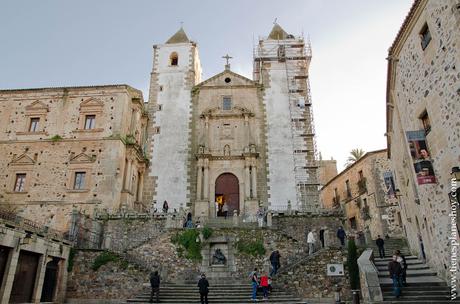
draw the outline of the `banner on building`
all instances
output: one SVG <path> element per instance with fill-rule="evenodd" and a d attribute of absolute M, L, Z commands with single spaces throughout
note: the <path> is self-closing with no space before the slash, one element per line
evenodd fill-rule
<path fill-rule="evenodd" d="M 435 177 L 431 159 L 428 148 L 426 142 L 425 134 L 425 130 L 419 130 L 417 131 L 407 131 L 406 134 L 409 146 L 411 156 L 414 164 L 414 168 L 416 173 L 417 178 L 417 182 L 419 185 L 436 183 L 436 177 Z"/>
<path fill-rule="evenodd" d="M 394 180 L 393 175 L 394 174 L 390 171 L 386 171 L 388 172 L 384 172 L 383 176 L 384 178 L 385 188 L 387 197 L 390 198 L 396 197 Z"/>

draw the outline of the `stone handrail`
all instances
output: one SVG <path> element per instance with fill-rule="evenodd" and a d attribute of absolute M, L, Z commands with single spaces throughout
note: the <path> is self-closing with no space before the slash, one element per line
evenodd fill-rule
<path fill-rule="evenodd" d="M 361 255 L 358 259 L 358 265 L 359 269 L 361 290 L 363 298 L 366 303 L 379 303 L 383 301 L 383 297 L 381 289 L 378 275 L 378 271 L 376 267 L 373 262 L 373 250 L 368 247 Z"/>

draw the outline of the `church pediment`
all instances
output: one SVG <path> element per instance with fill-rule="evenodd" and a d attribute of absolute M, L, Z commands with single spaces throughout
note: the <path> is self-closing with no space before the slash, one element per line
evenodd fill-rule
<path fill-rule="evenodd" d="M 42 102 L 38 100 L 36 100 L 36 101 L 32 103 L 25 108 L 28 113 L 48 112 L 49 107 Z"/>
<path fill-rule="evenodd" d="M 90 99 L 84 100 L 84 101 L 80 103 L 80 108 L 92 108 L 90 109 L 97 108 L 101 108 L 103 107 L 103 103 L 101 100 L 93 98 L 88 98 Z"/>
<path fill-rule="evenodd" d="M 204 81 L 197 85 L 199 87 L 232 86 L 256 86 L 256 82 L 255 82 L 250 79 L 229 70 L 226 70 Z"/>
<path fill-rule="evenodd" d="M 33 165 L 35 164 L 35 160 L 31 157 L 25 153 L 17 157 L 13 157 L 13 159 L 10 164 L 11 165 Z"/>
<path fill-rule="evenodd" d="M 71 157 L 70 162 L 72 164 L 90 163 L 92 163 L 96 160 L 94 158 L 84 153 L 81 153 L 75 156 Z"/>

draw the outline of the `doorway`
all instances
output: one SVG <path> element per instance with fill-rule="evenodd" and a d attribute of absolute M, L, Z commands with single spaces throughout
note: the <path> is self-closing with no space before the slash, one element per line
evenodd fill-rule
<path fill-rule="evenodd" d="M 10 303 L 24 303 L 31 302 L 34 289 L 35 285 L 36 276 L 40 255 L 30 252 L 21 250 L 19 256 L 18 262 L 12 288 L 10 299 Z"/>
<path fill-rule="evenodd" d="M 53 302 L 57 283 L 59 267 L 59 259 L 57 258 L 53 258 L 53 260 L 47 263 L 46 266 L 45 275 L 43 283 L 42 293 L 40 302 Z"/>
<path fill-rule="evenodd" d="M 239 215 L 239 204 L 240 206 L 239 197 L 239 183 L 238 178 L 234 175 L 230 173 L 223 173 L 216 179 L 215 186 L 215 200 L 217 203 L 217 216 L 225 216 L 223 208 L 224 204 L 227 204 L 228 208 L 228 216 L 232 216 L 235 209 Z"/>

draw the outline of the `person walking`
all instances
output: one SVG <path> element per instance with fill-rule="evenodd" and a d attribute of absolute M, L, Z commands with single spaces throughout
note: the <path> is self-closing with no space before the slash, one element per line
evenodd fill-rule
<path fill-rule="evenodd" d="M 337 231 L 337 237 L 339 238 L 341 245 L 341 247 L 344 247 L 345 246 L 345 242 L 346 234 L 342 226 L 341 225 Z"/>
<path fill-rule="evenodd" d="M 268 300 L 268 289 L 269 287 L 268 276 L 266 272 L 267 271 L 264 271 L 260 279 L 260 284 L 262 288 L 263 292 L 263 300 Z"/>
<path fill-rule="evenodd" d="M 401 264 L 397 262 L 397 257 L 395 254 L 390 262 L 389 261 L 388 267 L 389 273 L 393 283 L 393 292 L 396 298 L 399 298 L 401 295 L 401 281 L 402 269 Z"/>
<path fill-rule="evenodd" d="M 225 201 L 222 207 L 222 209 L 224 216 L 224 218 L 227 219 L 228 215 L 229 208 L 227 203 Z"/>
<path fill-rule="evenodd" d="M 396 250 L 394 254 L 398 256 L 397 261 L 401 264 L 402 268 L 401 280 L 403 286 L 407 286 L 408 285 L 406 279 L 407 275 L 407 271 L 408 265 L 405 257 L 401 252 L 400 250 Z"/>
<path fill-rule="evenodd" d="M 251 298 L 254 302 L 257 301 L 257 291 L 259 284 L 258 280 L 257 267 L 256 269 L 255 267 L 253 272 L 251 272 L 250 279 L 251 277 L 252 291 L 252 298 Z"/>
<path fill-rule="evenodd" d="M 263 207 L 259 207 L 258 211 L 257 211 L 256 215 L 258 222 L 259 227 L 262 228 L 264 224 L 264 219 L 265 213 Z"/>
<path fill-rule="evenodd" d="M 153 298 L 155 295 L 155 303 L 159 303 L 159 297 L 160 281 L 160 277 L 157 271 L 150 273 L 150 279 L 151 291 L 149 303 L 153 303 Z"/>
<path fill-rule="evenodd" d="M 325 247 L 324 240 L 325 242 L 324 237 L 325 231 L 324 229 L 320 229 L 319 234 L 320 244 L 321 242 L 321 248 L 324 248 Z"/>
<path fill-rule="evenodd" d="M 315 248 L 314 244 L 315 246 L 316 239 L 314 234 L 314 230 L 311 230 L 308 234 L 307 238 L 307 242 L 309 251 L 309 255 L 312 255 L 314 252 Z"/>
<path fill-rule="evenodd" d="M 375 242 L 378 248 L 379 252 L 380 258 L 385 258 L 384 241 L 379 234 L 378 237 Z"/>
<path fill-rule="evenodd" d="M 165 200 L 163 204 L 162 210 L 163 208 L 163 213 L 168 213 L 169 206 L 166 200 Z"/>
<path fill-rule="evenodd" d="M 203 274 L 202 272 L 201 277 L 198 283 L 201 304 L 208 304 L 208 303 L 209 283 L 204 273 Z"/>
<path fill-rule="evenodd" d="M 270 277 L 272 277 L 277 274 L 277 272 L 280 266 L 280 254 L 278 250 L 276 250 L 272 252 L 269 259 L 272 267 L 270 274 Z"/>

